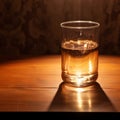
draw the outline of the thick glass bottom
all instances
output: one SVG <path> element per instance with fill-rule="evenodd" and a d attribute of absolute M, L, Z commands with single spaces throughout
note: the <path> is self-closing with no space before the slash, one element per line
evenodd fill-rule
<path fill-rule="evenodd" d="M 62 75 L 61 75 L 64 82 L 71 86 L 76 87 L 84 87 L 92 85 L 97 79 L 98 77 L 98 73 L 94 74 L 86 74 L 77 76 L 75 75 L 70 75 L 62 73 Z"/>

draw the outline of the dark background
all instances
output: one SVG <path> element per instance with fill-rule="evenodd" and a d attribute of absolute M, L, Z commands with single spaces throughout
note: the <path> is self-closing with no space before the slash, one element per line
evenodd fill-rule
<path fill-rule="evenodd" d="M 99 37 L 100 45 L 100 54 L 115 55 L 120 55 L 120 0 L 0 0 L 0 57 L 10 56 L 15 57 L 28 55 L 32 55 L 55 54 L 60 54 L 60 43 L 61 39 L 60 24 L 61 22 L 69 20 L 91 20 L 95 21 L 100 22 L 101 26 L 100 33 L 100 39 Z"/>

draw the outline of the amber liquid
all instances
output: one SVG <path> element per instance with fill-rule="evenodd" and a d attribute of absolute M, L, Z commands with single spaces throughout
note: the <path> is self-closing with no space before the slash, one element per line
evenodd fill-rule
<path fill-rule="evenodd" d="M 92 41 L 93 40 L 79 40 L 75 41 L 71 40 L 68 42 L 66 42 L 62 43 L 62 61 L 61 66 L 62 64 L 62 77 L 63 81 L 71 84 L 71 85 L 80 87 L 81 86 L 86 86 L 90 85 L 94 82 L 95 82 L 98 76 L 98 45 L 97 43 Z"/>

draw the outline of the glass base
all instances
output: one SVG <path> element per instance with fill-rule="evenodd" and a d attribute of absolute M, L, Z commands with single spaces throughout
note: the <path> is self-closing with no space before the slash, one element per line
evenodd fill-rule
<path fill-rule="evenodd" d="M 69 86 L 78 87 L 84 87 L 89 86 L 93 84 L 94 84 L 94 81 L 95 83 L 98 77 L 98 73 L 94 74 L 88 74 L 79 76 L 71 75 L 67 75 L 62 73 L 62 77 L 63 81 L 69 85 Z"/>

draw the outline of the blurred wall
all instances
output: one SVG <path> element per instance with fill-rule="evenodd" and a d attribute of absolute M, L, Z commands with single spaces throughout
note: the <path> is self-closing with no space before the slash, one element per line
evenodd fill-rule
<path fill-rule="evenodd" d="M 120 55 L 120 0 L 0 0 L 0 56 L 13 56 L 30 55 L 53 54 L 59 54 L 60 52 L 60 41 L 61 37 L 60 28 L 60 22 L 62 22 L 68 20 L 92 20 L 100 22 L 101 26 L 100 35 L 99 41 L 100 39 L 100 54 L 109 54 Z"/>

